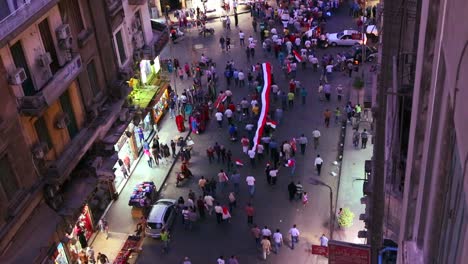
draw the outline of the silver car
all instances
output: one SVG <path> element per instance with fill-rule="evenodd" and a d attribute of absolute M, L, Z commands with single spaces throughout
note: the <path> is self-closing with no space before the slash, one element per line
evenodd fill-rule
<path fill-rule="evenodd" d="M 362 45 L 360 44 L 366 43 L 366 35 L 356 30 L 344 30 L 344 31 L 337 33 L 328 33 L 327 36 L 328 43 L 332 46 L 352 46 L 357 44 Z"/>
<path fill-rule="evenodd" d="M 172 199 L 159 199 L 152 207 L 150 213 L 147 220 L 147 226 L 145 232 L 146 235 L 153 238 L 160 238 L 160 234 L 162 229 L 169 229 L 172 225 L 176 216 L 176 207 L 175 209 L 176 200 Z"/>

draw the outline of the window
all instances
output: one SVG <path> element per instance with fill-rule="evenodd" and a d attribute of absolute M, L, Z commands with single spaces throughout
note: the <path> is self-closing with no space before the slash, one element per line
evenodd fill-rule
<path fill-rule="evenodd" d="M 76 120 L 75 115 L 71 101 L 70 95 L 70 91 L 68 90 L 60 96 L 60 102 L 62 107 L 62 111 L 68 116 L 69 120 L 67 127 L 69 133 L 70 139 L 72 139 L 77 135 L 79 131 Z"/>
<path fill-rule="evenodd" d="M 6 196 L 8 200 L 11 200 L 19 189 L 19 183 L 17 178 L 13 171 L 13 169 L 7 155 L 4 155 L 4 156 L 0 158 L 0 188 Z"/>
<path fill-rule="evenodd" d="M 54 43 L 47 18 L 38 24 L 38 26 L 39 30 L 44 47 L 45 51 L 51 54 L 52 62 L 50 65 L 51 72 L 54 74 L 58 71 L 60 67 L 59 65 Z"/>
<path fill-rule="evenodd" d="M 25 73 L 27 78 L 26 79 L 23 83 L 22 85 L 23 91 L 25 96 L 31 96 L 35 94 L 36 92 L 33 81 L 32 80 L 28 65 L 23 49 L 21 42 L 22 41 L 18 41 L 10 47 L 10 51 L 15 65 L 18 68 L 24 68 Z"/>
<path fill-rule="evenodd" d="M 47 144 L 48 148 L 50 149 L 53 147 L 51 138 L 48 131 L 46 124 L 46 123 L 43 117 L 39 117 L 34 124 L 35 129 L 38 137 L 39 142 L 43 142 Z"/>
<path fill-rule="evenodd" d="M 122 35 L 122 31 L 120 29 L 115 35 L 115 39 L 117 47 L 117 51 L 119 58 L 120 64 L 122 65 L 126 62 L 127 58 L 126 51 L 125 53 L 125 48 Z"/>
<path fill-rule="evenodd" d="M 93 95 L 98 95 L 99 91 L 100 93 L 99 85 L 97 77 L 97 73 L 95 64 L 94 60 L 91 60 L 88 64 L 86 68 L 87 68 L 87 72 L 90 85 Z"/>
<path fill-rule="evenodd" d="M 69 0 L 67 1 L 60 1 L 59 3 L 59 7 L 63 22 L 64 23 L 69 24 L 76 30 L 76 34 L 79 34 L 83 29 L 84 31 L 85 27 L 81 13 L 80 5 L 79 4 L 79 0 Z"/>

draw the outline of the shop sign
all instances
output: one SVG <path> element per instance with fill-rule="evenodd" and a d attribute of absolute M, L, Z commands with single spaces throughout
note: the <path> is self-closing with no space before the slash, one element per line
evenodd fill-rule
<path fill-rule="evenodd" d="M 329 264 L 339 264 L 343 263 L 352 264 L 371 264 L 370 250 L 370 246 L 361 244 L 356 244 L 338 241 L 332 240 L 328 242 Z"/>
<path fill-rule="evenodd" d="M 317 255 L 328 256 L 328 248 L 325 246 L 312 245 L 312 254 Z"/>

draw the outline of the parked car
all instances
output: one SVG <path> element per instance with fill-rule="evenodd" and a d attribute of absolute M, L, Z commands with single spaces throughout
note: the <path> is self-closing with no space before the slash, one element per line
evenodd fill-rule
<path fill-rule="evenodd" d="M 147 219 L 147 226 L 145 232 L 146 235 L 153 238 L 160 238 L 161 230 L 170 228 L 174 222 L 176 215 L 176 207 L 175 209 L 176 200 L 172 199 L 159 199 L 152 207 L 150 213 Z"/>
<path fill-rule="evenodd" d="M 365 44 L 367 39 L 365 34 L 363 34 L 360 32 L 356 30 L 346 30 L 336 33 L 328 33 L 327 36 L 328 41 L 329 45 L 334 46 L 352 46 L 358 44 Z"/>
<path fill-rule="evenodd" d="M 356 46 L 351 47 L 349 51 L 345 53 L 345 58 L 346 56 L 347 61 L 351 61 L 353 63 L 357 62 L 360 63 L 362 62 L 362 45 L 354 45 Z M 366 61 L 368 62 L 372 62 L 376 58 L 378 51 L 376 48 L 365 45 L 365 49 Z"/>

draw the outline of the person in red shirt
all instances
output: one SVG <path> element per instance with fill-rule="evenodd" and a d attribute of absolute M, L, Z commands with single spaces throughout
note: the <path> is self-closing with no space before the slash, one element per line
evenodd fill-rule
<path fill-rule="evenodd" d="M 231 102 L 228 106 L 228 110 L 229 109 L 233 112 L 237 111 L 236 110 L 236 107 L 234 103 Z"/>
<path fill-rule="evenodd" d="M 253 206 L 249 203 L 248 203 L 246 207 L 245 206 L 245 210 L 247 215 L 247 220 L 248 224 L 253 224 L 253 219 L 254 213 L 255 211 Z"/>
<path fill-rule="evenodd" d="M 244 153 L 247 154 L 248 149 L 250 141 L 249 140 L 246 136 L 243 136 L 241 140 L 242 148 Z"/>

